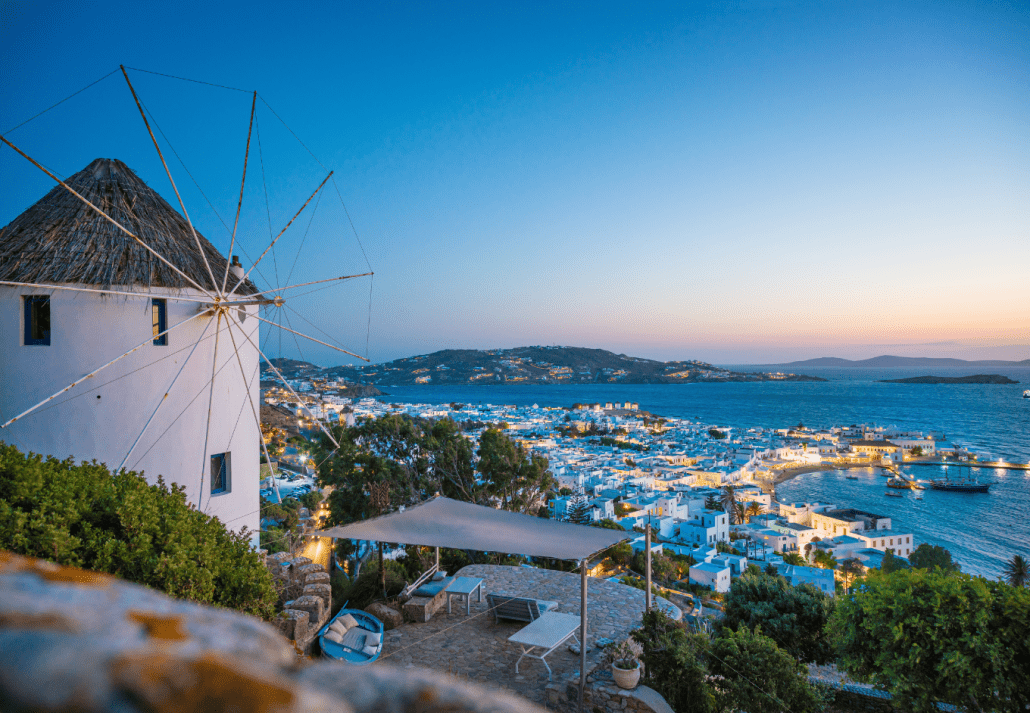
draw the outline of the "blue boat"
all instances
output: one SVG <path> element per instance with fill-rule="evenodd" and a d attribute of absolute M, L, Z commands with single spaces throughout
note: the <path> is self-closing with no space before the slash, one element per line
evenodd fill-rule
<path fill-rule="evenodd" d="M 377 660 L 382 652 L 384 625 L 379 619 L 361 610 L 343 608 L 319 631 L 319 645 L 324 656 L 356 665 L 367 665 Z M 334 622 L 349 614 L 358 622 L 358 626 L 348 629 L 341 643 L 325 638 Z M 363 638 L 369 634 L 378 634 L 379 641 L 373 652 L 367 653 Z"/>

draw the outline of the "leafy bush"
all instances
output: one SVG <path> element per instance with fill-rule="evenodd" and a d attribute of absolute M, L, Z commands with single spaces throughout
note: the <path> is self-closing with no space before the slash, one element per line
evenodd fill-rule
<path fill-rule="evenodd" d="M 786 710 L 796 713 L 813 713 L 822 710 L 824 702 L 820 692 L 809 683 L 807 668 L 785 651 L 779 648 L 771 638 L 762 635 L 760 628 L 753 631 L 743 625 L 736 631 L 725 629 L 711 643 L 709 655 L 709 669 L 715 680 L 716 696 L 722 710 L 755 713 L 781 713 Z"/>
<path fill-rule="evenodd" d="M 947 549 L 937 545 L 931 545 L 927 543 L 922 543 L 915 548 L 908 558 L 912 568 L 929 569 L 940 568 L 946 572 L 960 572 L 960 567 L 958 562 L 953 561 L 951 553 Z"/>
<path fill-rule="evenodd" d="M 312 513 L 317 509 L 322 500 L 322 494 L 318 491 L 313 491 L 304 494 L 299 499 L 300 504 L 307 508 Z"/>
<path fill-rule="evenodd" d="M 1025 711 L 1030 704 L 1030 591 L 947 571 L 912 568 L 888 573 L 870 571 L 860 588 L 839 603 L 830 625 L 840 652 L 839 667 L 857 678 L 870 681 L 890 691 L 901 709 L 933 713 L 941 702 L 972 710 Z"/>
<path fill-rule="evenodd" d="M 405 571 L 403 565 L 391 560 L 384 560 L 384 566 L 386 573 L 386 588 L 385 595 L 381 585 L 379 568 L 377 560 L 370 560 L 362 566 L 359 576 L 350 582 L 349 586 L 344 588 L 338 598 L 345 602 L 349 600 L 348 608 L 362 609 L 376 601 L 387 599 L 397 596 L 403 589 L 406 583 Z"/>
<path fill-rule="evenodd" d="M 714 693 L 707 682 L 708 675 L 703 656 L 709 644 L 707 635 L 689 633 L 683 623 L 675 621 L 659 610 L 653 610 L 643 615 L 643 626 L 631 634 L 632 638 L 641 645 L 643 652 L 641 659 L 644 664 L 643 683 L 659 692 L 677 713 L 715 713 L 716 709 Z"/>
<path fill-rule="evenodd" d="M 834 600 L 807 584 L 792 586 L 779 576 L 745 574 L 733 581 L 725 600 L 724 617 L 720 625 L 722 630 L 735 631 L 742 625 L 754 630 L 759 628 L 791 655 L 804 662 L 827 663 L 833 659 L 834 650 L 825 629 L 834 610 Z"/>
<path fill-rule="evenodd" d="M 153 486 L 135 472 L 112 473 L 104 466 L 95 462 L 76 465 L 74 461 L 22 454 L 16 448 L 0 443 L 0 548 L 62 564 L 107 573 L 162 591 L 176 597 L 230 608 L 265 617 L 272 616 L 278 601 L 272 579 L 260 556 L 249 547 L 250 533 L 229 531 L 217 518 L 204 514 L 187 503 L 183 486 L 166 486 L 161 478 Z"/>

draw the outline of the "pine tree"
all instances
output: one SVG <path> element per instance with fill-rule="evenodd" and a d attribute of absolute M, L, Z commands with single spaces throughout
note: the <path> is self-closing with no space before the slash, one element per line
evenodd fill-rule
<path fill-rule="evenodd" d="M 567 509 L 569 521 L 576 524 L 587 524 L 590 522 L 589 503 L 584 493 L 581 490 L 570 498 Z"/>

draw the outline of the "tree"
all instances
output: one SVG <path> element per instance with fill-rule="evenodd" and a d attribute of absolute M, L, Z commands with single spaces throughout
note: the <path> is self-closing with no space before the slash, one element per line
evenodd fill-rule
<path fill-rule="evenodd" d="M 888 549 L 885 554 L 881 562 L 879 570 L 887 574 L 903 569 L 906 569 L 910 566 L 905 562 L 903 558 L 896 557 L 893 553 L 893 551 Z"/>
<path fill-rule="evenodd" d="M 712 510 L 718 510 L 720 507 L 720 503 L 718 498 L 714 495 L 708 495 L 705 499 L 705 509 Z"/>
<path fill-rule="evenodd" d="M 683 623 L 673 620 L 660 610 L 654 609 L 644 614 L 642 627 L 630 635 L 643 649 L 642 659 L 644 666 L 643 682 L 660 693 L 677 713 L 717 713 L 715 696 L 709 684 L 705 656 L 709 644 L 707 635 L 689 633 Z"/>
<path fill-rule="evenodd" d="M 589 502 L 584 493 L 581 491 L 571 496 L 567 508 L 568 515 L 567 518 L 569 522 L 582 525 L 590 523 Z"/>
<path fill-rule="evenodd" d="M 623 527 L 613 520 L 606 518 L 591 523 L 593 526 L 606 529 L 621 531 L 626 531 Z"/>
<path fill-rule="evenodd" d="M 636 468 L 636 462 L 631 458 L 626 457 L 624 460 L 625 465 L 629 468 L 632 469 Z"/>
<path fill-rule="evenodd" d="M 1030 624 L 1030 591 L 939 569 L 916 568 L 888 573 L 870 571 L 862 587 L 840 601 L 829 626 L 840 654 L 838 666 L 851 675 L 873 683 L 892 694 L 898 707 L 922 713 L 933 713 L 940 702 L 971 710 L 1023 711 L 1030 702 L 1030 645 L 1025 634 Z"/>
<path fill-rule="evenodd" d="M 924 452 L 922 446 L 915 446 L 910 450 L 912 457 L 921 457 Z"/>
<path fill-rule="evenodd" d="M 726 597 L 720 631 L 724 628 L 735 630 L 742 625 L 754 629 L 759 628 L 792 656 L 803 662 L 827 663 L 833 659 L 833 649 L 826 632 L 826 626 L 834 609 L 834 600 L 807 583 L 792 587 L 783 577 L 749 573 L 734 580 Z"/>
<path fill-rule="evenodd" d="M 749 523 L 750 519 L 763 513 L 763 507 L 757 502 L 751 501 L 746 507 L 744 514 Z"/>
<path fill-rule="evenodd" d="M 98 462 L 76 464 L 73 458 L 63 460 L 31 454 L 23 455 L 17 448 L 0 443 L 0 549 L 75 567 L 106 573 L 168 593 L 175 597 L 226 607 L 265 617 L 272 616 L 278 601 L 271 576 L 260 555 L 250 548 L 250 532 L 232 532 L 216 518 L 202 513 L 187 502 L 183 486 L 167 486 L 161 477 L 151 486 L 139 473 L 122 471 L 114 474 Z"/>
<path fill-rule="evenodd" d="M 941 546 L 922 543 L 909 555 L 909 562 L 913 568 L 922 569 L 933 569 L 938 567 L 947 572 L 960 572 L 959 562 L 954 562 L 950 552 Z"/>
<path fill-rule="evenodd" d="M 553 478 L 548 470 L 548 462 L 546 458 L 528 452 L 522 445 L 514 442 L 499 429 L 487 429 L 480 437 L 478 468 L 484 479 L 487 494 L 500 500 L 503 509 L 519 512 L 535 511 L 543 498 L 544 493 L 553 487 Z"/>
<path fill-rule="evenodd" d="M 474 456 L 472 443 L 462 435 L 460 427 L 450 418 L 435 420 L 423 436 L 422 440 L 430 465 L 429 481 L 437 483 L 439 491 L 445 497 L 484 505 L 488 499 L 484 486 L 478 482 L 473 462 Z"/>
<path fill-rule="evenodd" d="M 751 713 L 781 713 L 786 710 L 796 713 L 815 713 L 823 708 L 822 697 L 808 681 L 808 670 L 804 665 L 779 647 L 772 638 L 762 635 L 760 627 L 753 630 L 741 625 L 737 630 L 723 628 L 711 643 L 709 659 L 709 670 L 714 679 L 719 708 L 724 711 L 747 711 Z"/>
<path fill-rule="evenodd" d="M 814 564 L 818 567 L 826 569 L 835 570 L 837 567 L 837 561 L 834 555 L 830 552 L 820 549 L 816 549 L 814 556 Z"/>
<path fill-rule="evenodd" d="M 1004 566 L 1005 581 L 1010 585 L 1014 587 L 1027 587 L 1030 583 L 1030 566 L 1025 558 L 1017 554 L 1012 557 Z"/>
<path fill-rule="evenodd" d="M 736 505 L 737 505 L 735 488 L 731 485 L 727 485 L 722 491 L 721 502 L 723 509 L 729 516 L 730 520 L 730 524 L 739 524 L 737 519 L 738 515 Z"/>
<path fill-rule="evenodd" d="M 850 584 L 865 571 L 862 564 L 857 558 L 847 558 L 841 562 L 841 569 L 845 591 L 847 592 Z"/>
<path fill-rule="evenodd" d="M 714 439 L 719 440 L 726 438 L 726 433 L 716 428 L 712 428 L 708 430 L 709 436 Z"/>
<path fill-rule="evenodd" d="M 799 566 L 803 566 L 807 564 L 806 560 L 797 552 L 790 552 L 783 555 L 784 562 L 789 565 Z"/>

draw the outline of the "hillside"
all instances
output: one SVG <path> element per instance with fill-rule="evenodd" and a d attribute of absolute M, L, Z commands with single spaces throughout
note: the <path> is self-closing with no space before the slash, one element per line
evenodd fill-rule
<path fill-rule="evenodd" d="M 880 383 L 917 384 L 1018 384 L 1019 382 L 1002 375 L 991 374 L 976 375 L 957 377 L 931 376 L 933 375 L 890 380 L 881 380 Z"/>
<path fill-rule="evenodd" d="M 960 359 L 947 358 L 905 357 L 884 355 L 862 360 L 854 360 L 832 357 L 825 357 L 774 365 L 761 365 L 769 367 L 798 368 L 821 367 L 856 368 L 937 367 L 1021 367 L 1030 366 L 1030 359 L 1020 361 L 988 360 L 969 361 Z"/>
<path fill-rule="evenodd" d="M 341 378 L 354 383 L 372 384 L 378 386 L 425 384 L 605 383 L 648 384 L 790 380 L 795 381 L 822 381 L 818 378 L 792 374 L 744 373 L 734 372 L 699 361 L 664 362 L 618 354 L 599 349 L 533 346 L 499 350 L 448 350 L 361 367 L 339 366 L 325 369 L 322 376 Z"/>

